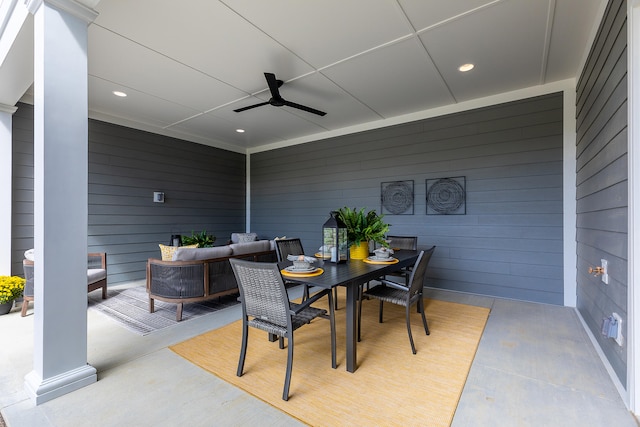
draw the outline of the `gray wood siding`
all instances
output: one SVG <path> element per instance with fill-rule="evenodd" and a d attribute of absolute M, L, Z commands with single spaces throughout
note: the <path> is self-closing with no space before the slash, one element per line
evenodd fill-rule
<path fill-rule="evenodd" d="M 628 176 L 627 153 L 627 77 L 626 2 L 619 0 L 614 0 L 609 3 L 587 61 L 577 85 L 577 145 L 576 149 L 577 195 L 577 307 L 599 344 L 622 384 L 626 384 L 627 358 L 626 344 L 619 347 L 613 339 L 607 339 L 600 334 L 601 323 L 603 318 L 617 312 L 623 318 L 623 336 L 627 335 L 627 182 Z M 600 278 L 588 274 L 588 267 L 600 265 L 602 259 L 608 260 L 609 284 L 604 284 Z"/>
<path fill-rule="evenodd" d="M 34 211 L 33 207 L 34 193 L 34 142 L 33 120 L 34 114 L 32 105 L 20 104 L 12 119 L 12 246 L 12 254 L 11 275 L 24 276 L 22 263 L 25 251 L 33 247 L 34 223 Z"/>
<path fill-rule="evenodd" d="M 563 304 L 562 174 L 562 94 L 554 94 L 460 113 L 251 155 L 251 230 L 269 238 L 277 236 L 301 237 L 306 252 L 315 252 L 321 244 L 321 229 L 331 210 L 344 206 L 381 210 L 381 181 L 414 180 L 414 215 L 386 215 L 386 220 L 392 225 L 390 234 L 418 236 L 420 248 L 438 245 L 428 273 L 428 286 L 468 292 L 556 304 Z M 466 176 L 467 215 L 426 215 L 426 179 Z"/>
<path fill-rule="evenodd" d="M 231 233 L 245 230 L 245 155 L 97 121 L 89 120 L 89 218 L 88 237 L 89 251 L 108 253 L 109 284 L 145 278 L 146 258 L 160 256 L 158 243 L 169 244 L 171 234 L 189 234 L 205 230 L 217 237 L 216 244 L 226 244 Z M 14 120 L 14 165 L 25 164 L 16 168 L 14 186 L 14 263 L 19 274 L 22 270 L 21 261 L 24 250 L 33 246 L 33 121 L 32 106 L 20 104 Z M 153 191 L 165 192 L 165 203 L 153 203 Z M 25 138 L 18 139 L 24 127 Z"/>

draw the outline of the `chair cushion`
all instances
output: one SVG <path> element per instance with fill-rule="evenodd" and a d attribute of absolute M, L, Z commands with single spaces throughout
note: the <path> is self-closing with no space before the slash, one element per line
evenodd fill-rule
<path fill-rule="evenodd" d="M 269 240 L 262 240 L 246 243 L 237 243 L 229 245 L 233 252 L 233 255 L 240 255 L 250 253 L 267 251 L 271 250 L 271 244 Z"/>
<path fill-rule="evenodd" d="M 107 276 L 107 271 L 104 269 L 88 269 L 87 272 L 87 285 L 97 282 L 97 281 L 105 279 Z"/>
<path fill-rule="evenodd" d="M 177 246 L 169 246 L 161 244 L 159 244 L 159 245 L 161 252 L 161 259 L 164 261 L 171 261 L 173 258 L 174 254 L 179 247 Z M 183 246 L 181 247 L 190 248 L 197 248 L 199 244 L 192 244 L 194 245 L 189 245 Z"/>
<path fill-rule="evenodd" d="M 188 261 L 212 259 L 219 258 L 228 257 L 232 255 L 232 249 L 228 246 L 224 246 L 205 248 L 190 248 L 186 246 L 178 247 L 173 256 L 173 261 Z"/>

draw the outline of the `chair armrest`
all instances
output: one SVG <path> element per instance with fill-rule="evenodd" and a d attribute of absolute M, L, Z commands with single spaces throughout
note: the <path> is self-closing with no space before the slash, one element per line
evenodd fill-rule
<path fill-rule="evenodd" d="M 104 253 L 88 253 L 88 268 L 90 268 L 96 269 L 98 268 L 103 269 L 107 269 L 106 253 L 102 252 Z"/>
<path fill-rule="evenodd" d="M 205 295 L 205 287 L 208 286 L 208 278 L 204 278 L 208 272 L 204 261 L 162 261 L 154 259 L 149 259 L 147 263 L 147 288 L 150 293 L 160 296 L 170 298 L 188 298 L 201 297 Z"/>
<path fill-rule="evenodd" d="M 409 289 L 407 286 L 396 282 L 384 279 L 380 282 L 387 286 L 397 289 L 401 290 L 406 291 Z"/>
<path fill-rule="evenodd" d="M 301 303 L 297 303 L 292 307 L 290 309 L 291 313 L 295 315 L 307 308 L 313 303 L 317 301 L 317 300 L 331 292 L 331 289 L 325 289 L 316 293 Z"/>

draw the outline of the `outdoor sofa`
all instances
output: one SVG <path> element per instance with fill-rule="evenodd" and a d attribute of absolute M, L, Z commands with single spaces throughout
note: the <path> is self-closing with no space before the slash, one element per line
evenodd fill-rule
<path fill-rule="evenodd" d="M 261 262 L 273 262 L 277 261 L 274 243 L 269 240 L 259 240 L 240 243 L 233 243 L 223 246 L 207 248 L 192 248 L 180 247 L 176 249 L 170 262 L 152 258 L 148 259 L 146 273 L 146 287 L 149 298 L 149 312 L 154 313 L 154 300 L 158 300 L 177 304 L 176 321 L 182 321 L 183 303 L 198 302 L 227 295 L 238 293 L 238 286 L 229 262 L 230 257 Z"/>

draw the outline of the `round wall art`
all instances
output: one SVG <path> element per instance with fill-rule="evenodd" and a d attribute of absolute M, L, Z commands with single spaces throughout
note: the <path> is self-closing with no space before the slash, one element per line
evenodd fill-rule
<path fill-rule="evenodd" d="M 414 188 L 414 184 L 413 180 L 404 181 L 386 182 L 381 183 L 381 201 L 382 207 L 381 211 L 383 214 L 404 215 L 413 215 Z"/>
<path fill-rule="evenodd" d="M 426 180 L 427 192 L 427 214 L 444 215 L 462 215 L 466 214 L 466 202 L 465 177 L 450 178 L 430 179 Z"/>

